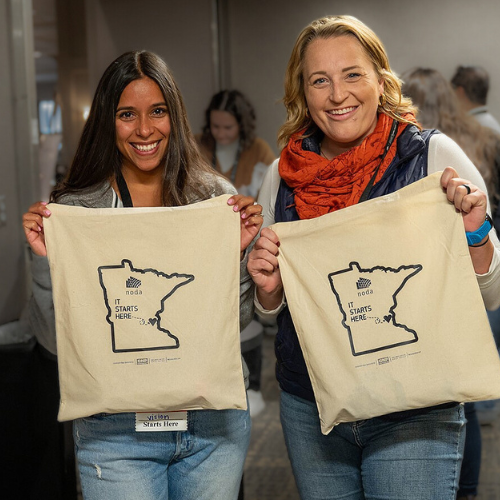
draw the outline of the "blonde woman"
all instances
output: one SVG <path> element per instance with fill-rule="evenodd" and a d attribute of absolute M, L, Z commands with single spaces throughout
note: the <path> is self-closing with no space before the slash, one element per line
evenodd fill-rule
<path fill-rule="evenodd" d="M 293 49 L 286 73 L 284 102 L 288 117 L 279 134 L 282 150 L 280 157 L 269 169 L 260 192 L 259 201 L 263 206 L 264 226 L 274 223 L 314 218 L 397 190 L 434 172 L 442 170 L 441 184 L 449 200 L 463 214 L 464 230 L 470 233 L 491 225 L 486 220 L 488 202 L 484 182 L 471 162 L 451 139 L 434 131 L 422 131 L 416 123 L 412 101 L 401 95 L 401 82 L 391 70 L 385 50 L 379 38 L 363 23 L 351 16 L 331 16 L 314 21 L 301 32 Z M 249 257 L 248 269 L 256 284 L 256 306 L 263 316 L 278 315 L 279 330 L 276 338 L 277 376 L 281 389 L 281 419 L 288 451 L 301 499 L 341 499 L 455 500 L 464 440 L 464 412 L 462 404 L 453 403 L 337 425 L 327 436 L 321 433 L 317 407 L 308 372 L 286 302 L 277 259 L 279 241 L 274 231 L 264 227 Z M 480 286 L 491 281 L 495 286 L 483 288 L 483 298 L 488 307 L 498 307 L 500 299 L 498 291 L 500 274 L 498 240 L 492 231 L 469 249 Z"/>

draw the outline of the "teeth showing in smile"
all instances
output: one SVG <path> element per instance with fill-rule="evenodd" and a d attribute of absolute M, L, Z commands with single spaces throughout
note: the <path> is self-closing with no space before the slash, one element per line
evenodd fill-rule
<path fill-rule="evenodd" d="M 338 115 L 342 115 L 352 111 L 356 108 L 354 107 L 348 107 L 350 108 L 346 108 L 339 110 L 332 110 L 331 109 L 330 114 Z"/>
<path fill-rule="evenodd" d="M 159 141 L 157 141 L 153 143 L 148 145 L 133 144 L 133 147 L 137 149 L 142 152 L 147 152 L 151 151 L 157 147 Z"/>

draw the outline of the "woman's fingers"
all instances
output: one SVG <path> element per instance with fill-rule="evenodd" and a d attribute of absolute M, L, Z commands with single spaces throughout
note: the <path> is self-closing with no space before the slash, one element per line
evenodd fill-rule
<path fill-rule="evenodd" d="M 228 204 L 232 207 L 233 211 L 240 213 L 241 227 L 241 244 L 240 248 L 242 252 L 247 248 L 257 235 L 261 228 L 263 223 L 262 210 L 262 205 L 256 204 L 253 197 L 240 195 L 235 195 L 228 199 Z"/>
<path fill-rule="evenodd" d="M 277 235 L 273 230 L 268 227 L 267 227 L 262 230 L 261 234 L 261 238 L 258 239 L 261 240 L 261 244 L 267 244 L 265 240 L 267 240 L 270 244 L 274 245 L 276 254 L 277 254 L 279 246 L 280 246 L 279 239 Z"/>
<path fill-rule="evenodd" d="M 30 213 L 37 214 L 44 217 L 49 217 L 51 214 L 50 210 L 47 207 L 48 202 L 38 201 L 40 202 L 36 202 L 29 207 L 27 213 Z"/>
<path fill-rule="evenodd" d="M 482 225 L 485 219 L 488 201 L 486 193 L 466 179 L 459 177 L 457 172 L 452 167 L 447 167 L 443 172 L 441 179 L 441 184 L 446 194 L 448 201 L 454 205 L 456 210 L 462 214 L 466 231 L 474 231 Z"/>
<path fill-rule="evenodd" d="M 261 274 L 267 275 L 271 274 L 279 269 L 278 254 L 279 256 L 279 241 L 277 236 L 270 228 L 264 228 L 261 233 L 261 236 L 257 240 L 252 251 L 249 256 L 248 270 L 252 276 L 258 279 L 258 275 Z"/>
<path fill-rule="evenodd" d="M 262 206 L 258 204 L 253 204 L 246 207 L 241 213 L 241 218 L 245 221 L 245 225 L 256 225 L 260 228 L 262 226 L 263 222 Z"/>
<path fill-rule="evenodd" d="M 30 231 L 34 231 L 38 232 L 42 231 L 43 223 L 42 217 L 31 213 L 23 214 L 23 227 L 26 233 Z"/>
<path fill-rule="evenodd" d="M 276 308 L 281 303 L 283 292 L 283 287 L 278 259 L 279 249 L 275 241 L 264 236 L 258 239 L 252 251 L 249 256 L 247 267 L 249 273 L 256 285 L 257 289 L 257 296 L 259 301 L 264 308 L 271 310 Z M 263 233 L 269 228 L 264 228 Z M 276 236 L 270 229 L 269 231 Z"/>
<path fill-rule="evenodd" d="M 269 273 L 274 271 L 279 268 L 279 264 L 277 256 L 265 249 L 254 249 L 249 257 L 249 261 L 253 261 L 252 264 L 252 269 L 256 272 L 265 271 Z"/>
<path fill-rule="evenodd" d="M 262 215 L 262 206 L 256 203 L 253 197 L 240 195 L 235 195 L 228 199 L 228 204 L 232 206 L 235 212 L 240 212 L 242 219 L 249 219 L 249 218 Z"/>
<path fill-rule="evenodd" d="M 22 221 L 25 236 L 33 252 L 37 255 L 46 256 L 46 250 L 43 226 L 43 218 L 49 217 L 52 213 L 46 208 L 47 202 L 37 202 L 29 207 L 28 212 L 23 214 Z"/>

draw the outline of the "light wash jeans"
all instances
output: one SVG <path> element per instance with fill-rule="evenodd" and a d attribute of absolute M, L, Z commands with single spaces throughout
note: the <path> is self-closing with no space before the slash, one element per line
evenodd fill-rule
<path fill-rule="evenodd" d="M 281 419 L 288 451 L 297 485 L 302 500 L 322 499 L 369 500 L 455 500 L 465 437 L 465 421 L 463 404 L 452 408 L 431 410 L 427 413 L 395 420 L 376 418 L 350 423 L 339 424 L 326 436 L 321 434 L 318 412 L 315 404 L 282 391 L 281 396 Z"/>
<path fill-rule="evenodd" d="M 188 431 L 166 432 L 135 432 L 135 413 L 113 414 L 102 414 L 75 420 L 74 425 L 75 447 L 84 500 L 237 500 L 245 459 L 249 444 L 251 424 L 248 410 L 200 410 L 188 412 Z"/>

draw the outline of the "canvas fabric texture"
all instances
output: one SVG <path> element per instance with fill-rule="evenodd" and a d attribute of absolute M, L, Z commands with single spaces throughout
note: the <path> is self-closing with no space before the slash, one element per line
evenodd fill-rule
<path fill-rule="evenodd" d="M 183 207 L 167 208 L 112 208 L 96 209 L 50 204 L 52 215 L 44 224 L 54 300 L 61 398 L 58 419 L 63 421 L 100 413 L 117 413 L 133 411 L 163 411 L 209 409 L 247 409 L 240 349 L 239 332 L 240 225 L 239 216 L 227 206 L 228 194 L 216 198 Z"/>
<path fill-rule="evenodd" d="M 327 434 L 338 423 L 357 421 L 400 411 L 423 408 L 448 402 L 465 402 L 500 398 L 500 363 L 467 246 L 462 217 L 447 200 L 440 184 L 441 173 L 436 173 L 391 194 L 313 219 L 271 225 L 280 240 L 279 263 L 287 301 L 307 366 L 319 411 L 322 433 Z"/>

